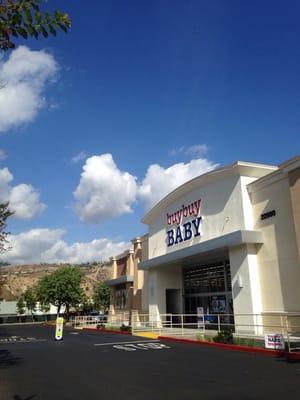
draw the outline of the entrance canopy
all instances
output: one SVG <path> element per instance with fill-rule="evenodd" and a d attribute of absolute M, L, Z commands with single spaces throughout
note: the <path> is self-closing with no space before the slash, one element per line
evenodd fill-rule
<path fill-rule="evenodd" d="M 161 256 L 155 257 L 140 263 L 139 262 L 138 269 L 144 270 L 149 270 L 153 268 L 160 267 L 177 262 L 185 261 L 186 259 L 200 254 L 209 252 L 213 250 L 219 250 L 245 244 L 263 244 L 263 237 L 261 231 L 253 230 L 239 230 L 231 233 L 214 238 L 186 248 L 171 252 Z"/>

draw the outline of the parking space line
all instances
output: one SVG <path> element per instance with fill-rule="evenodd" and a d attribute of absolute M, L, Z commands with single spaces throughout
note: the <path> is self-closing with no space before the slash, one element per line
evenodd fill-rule
<path fill-rule="evenodd" d="M 146 340 L 142 341 L 138 341 L 122 342 L 123 341 L 119 342 L 104 343 L 98 344 L 94 344 L 94 346 L 98 346 L 115 345 L 129 344 L 138 343 L 148 343 L 159 342 L 159 340 Z"/>
<path fill-rule="evenodd" d="M 48 340 L 45 339 L 37 339 L 33 340 L 14 340 L 16 341 L 10 340 L 4 341 L 0 341 L 0 345 L 3 344 L 3 345 L 12 344 L 27 343 L 44 342 Z"/>

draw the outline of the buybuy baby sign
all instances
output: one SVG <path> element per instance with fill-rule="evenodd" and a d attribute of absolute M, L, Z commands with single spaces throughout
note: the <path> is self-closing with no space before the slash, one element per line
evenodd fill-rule
<path fill-rule="evenodd" d="M 168 228 L 171 227 L 167 231 L 167 246 L 170 247 L 179 243 L 192 239 L 193 237 L 197 237 L 201 236 L 200 228 L 201 226 L 202 218 L 200 215 L 201 203 L 201 199 L 200 199 L 189 204 L 184 204 L 176 211 L 172 213 L 167 213 L 166 216 Z"/>

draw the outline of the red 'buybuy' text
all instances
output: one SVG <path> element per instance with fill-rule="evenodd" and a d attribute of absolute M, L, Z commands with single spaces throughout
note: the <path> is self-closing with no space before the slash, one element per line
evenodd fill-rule
<path fill-rule="evenodd" d="M 167 213 L 167 221 L 168 225 L 177 224 L 181 224 L 183 218 L 193 216 L 197 217 L 199 215 L 201 204 L 201 199 L 198 200 L 186 206 L 184 205 L 177 211 L 171 214 Z"/>

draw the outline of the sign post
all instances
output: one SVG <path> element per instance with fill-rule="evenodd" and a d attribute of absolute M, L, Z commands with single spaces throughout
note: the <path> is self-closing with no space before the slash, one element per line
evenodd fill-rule
<path fill-rule="evenodd" d="M 205 325 L 204 318 L 204 308 L 202 307 L 197 307 L 197 328 L 200 329 L 204 329 Z"/>
<path fill-rule="evenodd" d="M 64 319 L 62 317 L 58 317 L 56 320 L 56 325 L 55 340 L 59 341 L 63 339 L 63 327 Z"/>

